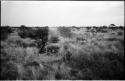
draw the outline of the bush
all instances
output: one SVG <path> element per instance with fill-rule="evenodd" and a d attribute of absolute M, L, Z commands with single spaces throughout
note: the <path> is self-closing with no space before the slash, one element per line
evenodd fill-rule
<path fill-rule="evenodd" d="M 32 28 L 28 28 L 23 26 L 22 28 L 21 26 L 21 30 L 18 34 L 23 38 L 29 37 L 30 38 L 37 40 L 37 47 L 40 48 L 40 53 L 45 52 L 45 46 L 48 40 L 48 34 L 49 30 L 48 27 L 42 27 L 35 30 L 36 29 L 33 30 Z"/>
<path fill-rule="evenodd" d="M 35 30 L 31 29 L 33 28 L 24 27 L 20 27 L 20 31 L 18 33 L 21 38 L 25 38 L 29 37 L 33 39 L 35 39 Z"/>
<path fill-rule="evenodd" d="M 14 31 L 8 26 L 4 26 L 6 27 L 1 27 L 1 40 L 3 40 L 7 39 L 8 35 Z"/>
<path fill-rule="evenodd" d="M 40 39 L 45 42 L 48 40 L 48 31 L 49 31 L 48 27 L 40 27 L 42 28 L 37 28 L 39 29 L 35 30 L 35 35 L 36 39 Z"/>
<path fill-rule="evenodd" d="M 42 53 L 45 52 L 45 47 L 48 41 L 48 30 L 49 32 L 48 27 L 43 27 L 39 29 L 38 29 L 35 31 L 36 33 L 35 32 L 36 40 L 38 40 L 38 48 L 40 48 L 40 51 L 38 52 Z"/>

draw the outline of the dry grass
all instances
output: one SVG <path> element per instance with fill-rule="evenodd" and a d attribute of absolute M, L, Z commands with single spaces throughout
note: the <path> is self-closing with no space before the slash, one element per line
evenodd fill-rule
<path fill-rule="evenodd" d="M 49 32 L 49 36 L 48 47 L 52 48 L 52 50 L 56 50 L 55 46 L 60 48 L 58 50 L 55 54 L 50 51 L 50 54 L 46 53 L 39 53 L 39 49 L 37 46 L 37 40 L 30 38 L 31 37 L 22 38 L 18 35 L 18 31 L 16 30 L 8 35 L 7 38 L 1 41 L 1 58 L 0 56 L 1 65 L 0 70 L 1 68 L 1 79 L 6 80 L 109 80 L 114 80 L 112 79 L 119 80 L 124 79 L 123 75 L 124 73 L 124 34 L 123 29 L 112 30 L 110 33 L 111 29 L 107 29 L 104 34 L 104 32 L 100 32 L 94 33 L 85 29 L 75 29 L 74 27 L 73 31 L 66 28 L 62 29 Z M 68 58 L 67 54 L 71 54 L 71 57 Z M 70 31 L 70 33 L 66 33 L 63 31 Z M 55 42 L 55 41 L 58 37 L 59 40 Z M 75 37 L 69 37 L 73 35 Z M 60 32 L 59 34 L 60 30 L 64 30 Z M 75 31 L 79 31 L 80 32 L 75 32 Z M 54 33 L 57 32 L 56 34 Z"/>

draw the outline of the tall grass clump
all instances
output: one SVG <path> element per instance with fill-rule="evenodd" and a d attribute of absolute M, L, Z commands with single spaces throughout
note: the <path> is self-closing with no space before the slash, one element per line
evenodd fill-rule
<path fill-rule="evenodd" d="M 71 70 L 71 75 L 69 76 L 75 76 L 75 79 L 89 80 L 93 79 L 92 80 L 94 79 L 99 80 L 103 79 L 101 80 L 123 80 L 124 78 L 124 58 L 123 60 L 124 55 L 119 53 L 115 54 L 114 52 L 101 52 L 103 53 L 99 52 L 101 53 L 95 52 L 91 52 L 89 56 L 87 53 L 86 53 L 82 51 L 80 52 L 79 50 L 78 54 L 77 54 L 73 56 L 72 56 L 71 60 L 69 64 L 73 69 L 72 68 L 73 72 Z M 79 75 L 79 71 L 81 72 L 80 75 Z M 73 70 L 77 69 L 76 70 L 76 71 Z M 81 74 L 83 76 L 80 76 Z M 79 76 L 77 76 L 78 74 Z"/>
<path fill-rule="evenodd" d="M 13 44 L 14 43 L 7 41 L 5 42 L 0 42 L 2 43 L 0 62 L 1 60 L 1 65 L 0 69 L 1 71 L 1 75 L 0 75 L 2 80 L 31 80 L 31 79 L 35 80 L 39 80 L 39 79 L 41 80 L 45 78 L 47 74 L 47 72 L 48 70 L 42 68 L 45 66 L 42 66 L 42 62 L 41 65 L 42 67 L 40 67 L 40 62 L 38 58 L 38 52 L 37 48 L 33 47 L 24 48 L 21 46 L 17 45 L 16 47 L 11 45 Z M 8 44 L 7 42 L 12 43 L 12 44 Z"/>

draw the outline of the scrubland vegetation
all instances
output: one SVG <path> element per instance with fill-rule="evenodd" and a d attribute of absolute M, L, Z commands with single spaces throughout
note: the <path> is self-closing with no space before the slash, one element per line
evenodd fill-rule
<path fill-rule="evenodd" d="M 1 65 L 0 69 L 1 73 L 1 79 L 6 80 L 124 80 L 124 27 L 120 26 L 116 26 L 112 25 L 108 26 L 104 26 L 96 27 L 97 26 L 89 27 L 77 27 L 73 26 L 71 27 L 56 27 L 51 30 L 53 28 L 45 27 L 27 27 L 23 25 L 20 27 L 16 27 L 2 26 L 1 29 L 1 55 L 0 59 Z"/>

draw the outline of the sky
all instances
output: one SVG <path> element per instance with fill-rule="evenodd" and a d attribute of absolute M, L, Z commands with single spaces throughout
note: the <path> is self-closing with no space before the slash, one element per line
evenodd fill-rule
<path fill-rule="evenodd" d="M 100 26 L 105 25 L 109 26 L 111 24 L 119 25 L 124 26 L 124 1 L 2 1 L 1 4 L 1 24 L 2 26 L 6 25 L 13 26 L 18 26 L 22 25 L 31 26 Z"/>

